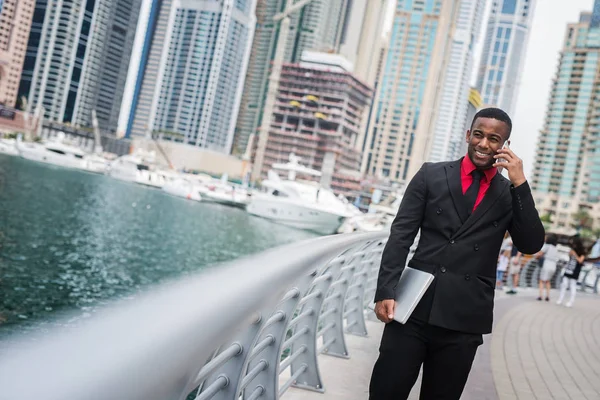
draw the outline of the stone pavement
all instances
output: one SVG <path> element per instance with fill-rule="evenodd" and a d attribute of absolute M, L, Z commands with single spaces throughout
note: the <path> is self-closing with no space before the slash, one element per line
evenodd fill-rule
<path fill-rule="evenodd" d="M 532 289 L 527 289 L 512 297 L 501 293 L 497 297 L 495 311 L 495 326 L 493 335 L 485 335 L 461 400 L 507 400 L 552 399 L 593 400 L 600 399 L 600 296 L 579 294 L 572 309 L 550 303 L 536 301 L 537 292 Z M 383 324 L 369 320 L 367 324 L 369 337 L 346 336 L 351 360 L 320 356 L 321 375 L 325 388 L 325 394 L 290 388 L 282 398 L 290 400 L 364 400 L 368 398 L 368 385 L 372 367 L 377 357 L 378 344 L 383 330 Z M 410 396 L 410 400 L 418 399 L 419 381 Z M 555 291 L 553 297 L 558 298 Z"/>

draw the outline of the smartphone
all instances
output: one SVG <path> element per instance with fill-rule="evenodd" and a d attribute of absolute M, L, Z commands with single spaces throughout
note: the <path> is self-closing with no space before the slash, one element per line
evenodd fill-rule
<path fill-rule="evenodd" d="M 502 148 L 508 148 L 509 146 L 509 142 L 510 141 L 506 140 L 503 145 Z M 506 160 L 502 158 L 497 158 L 498 162 L 507 162 Z M 497 167 L 499 173 L 502 173 L 504 168 L 502 167 Z"/>

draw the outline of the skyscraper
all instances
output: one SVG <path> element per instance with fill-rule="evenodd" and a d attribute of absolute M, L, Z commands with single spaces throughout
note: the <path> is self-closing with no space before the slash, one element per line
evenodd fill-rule
<path fill-rule="evenodd" d="M 465 126 L 470 88 L 469 83 L 473 67 L 473 49 L 481 28 L 485 1 L 479 0 L 459 0 L 459 7 L 455 23 L 455 29 L 452 35 L 451 45 L 440 91 L 439 104 L 436 108 L 435 117 L 431 125 L 424 125 L 420 127 L 415 142 L 415 149 L 411 161 L 411 169 L 414 174 L 424 161 L 438 162 L 455 159 L 461 156 L 460 145 L 465 139 Z"/>
<path fill-rule="evenodd" d="M 459 0 L 427 0 L 423 1 L 397 1 L 388 50 L 383 73 L 376 97 L 363 154 L 362 172 L 396 181 L 404 181 L 409 178 L 409 166 L 417 133 L 421 126 L 429 126 L 434 116 L 434 112 L 439 102 L 440 92 L 437 88 L 442 81 L 449 54 L 455 17 L 458 11 Z"/>
<path fill-rule="evenodd" d="M 370 86 L 374 85 L 377 73 L 378 60 L 381 48 L 384 42 L 383 31 L 385 24 L 387 6 L 390 0 L 347 0 L 347 8 L 340 40 L 340 53 L 350 61 L 353 65 L 353 75 Z"/>
<path fill-rule="evenodd" d="M 137 86 L 135 90 L 128 135 L 144 136 L 161 132 L 185 143 L 229 153 L 231 149 L 236 118 L 238 112 L 255 24 L 255 0 L 217 0 L 197 2 L 185 2 L 174 0 L 158 0 L 156 6 L 156 19 L 149 24 L 150 30 L 145 47 L 149 53 L 142 59 Z"/>
<path fill-rule="evenodd" d="M 24 0 L 20 1 L 12 0 L 0 0 L 0 103 L 10 107 L 14 107 L 16 103 L 18 91 L 27 44 L 35 2 L 35 0 Z"/>
<path fill-rule="evenodd" d="M 481 61 L 478 72 L 476 86 L 482 95 L 484 104 L 496 106 L 503 109 L 511 115 L 514 113 L 516 98 L 524 64 L 527 45 L 536 0 L 495 0 L 492 4 L 486 32 Z"/>
<path fill-rule="evenodd" d="M 92 110 L 96 110 L 100 128 L 115 131 L 117 127 L 120 109 L 137 22 L 141 0 L 40 0 L 35 2 L 35 9 L 19 91 L 19 96 L 27 97 L 27 109 L 31 111 L 42 105 L 46 111 L 46 117 L 53 121 L 68 122 L 84 126 L 92 126 L 91 117 Z"/>
<path fill-rule="evenodd" d="M 234 152 L 243 154 L 246 149 L 250 135 L 257 132 L 261 124 L 267 92 L 271 61 L 273 60 L 278 37 L 278 24 L 273 21 L 274 16 L 285 9 L 287 0 L 258 0 L 256 11 L 257 23 L 238 117 L 235 130 L 235 143 Z M 344 20 L 347 8 L 346 0 L 314 0 L 301 10 L 290 15 L 290 29 L 286 44 L 286 52 L 285 61 L 294 63 L 299 61 L 304 50 L 339 50 Z"/>
<path fill-rule="evenodd" d="M 532 184 L 541 213 L 555 215 L 554 223 L 557 228 L 567 227 L 572 213 L 577 211 L 580 205 L 587 202 L 596 203 L 600 202 L 600 83 L 597 76 L 600 65 L 600 0 L 595 1 L 594 13 L 582 13 L 578 23 L 568 24 L 556 76 L 552 85 L 544 127 L 539 136 L 534 173 Z"/>

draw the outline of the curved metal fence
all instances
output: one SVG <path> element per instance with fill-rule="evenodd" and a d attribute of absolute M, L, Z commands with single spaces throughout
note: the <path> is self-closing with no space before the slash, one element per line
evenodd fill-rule
<path fill-rule="evenodd" d="M 373 299 L 381 255 L 388 233 L 333 235 L 282 247 L 229 263 L 148 291 L 133 301 L 116 303 L 100 312 L 89 321 L 75 328 L 64 328 L 36 339 L 19 342 L 0 362 L 0 398 L 12 400 L 42 398 L 47 400 L 80 399 L 199 399 L 278 399 L 291 386 L 323 392 L 326 384 L 319 375 L 318 354 L 349 358 L 344 334 L 366 335 L 365 308 Z"/>
<path fill-rule="evenodd" d="M 595 266 L 590 263 L 585 263 L 578 280 L 579 289 L 584 292 L 588 291 L 597 294 L 600 288 L 600 268 Z M 519 287 L 531 287 L 536 288 L 538 285 L 541 268 L 537 259 L 533 258 L 526 263 L 522 269 L 519 278 Z M 564 269 L 566 265 L 565 261 L 561 260 L 557 264 L 556 270 L 551 280 L 551 287 L 555 288 L 559 288 Z"/>

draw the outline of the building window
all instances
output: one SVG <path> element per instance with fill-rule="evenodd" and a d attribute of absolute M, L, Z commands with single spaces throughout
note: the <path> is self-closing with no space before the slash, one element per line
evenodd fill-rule
<path fill-rule="evenodd" d="M 516 11 L 516 6 L 517 0 L 504 0 L 501 13 L 503 14 L 507 14 L 514 15 Z"/>

